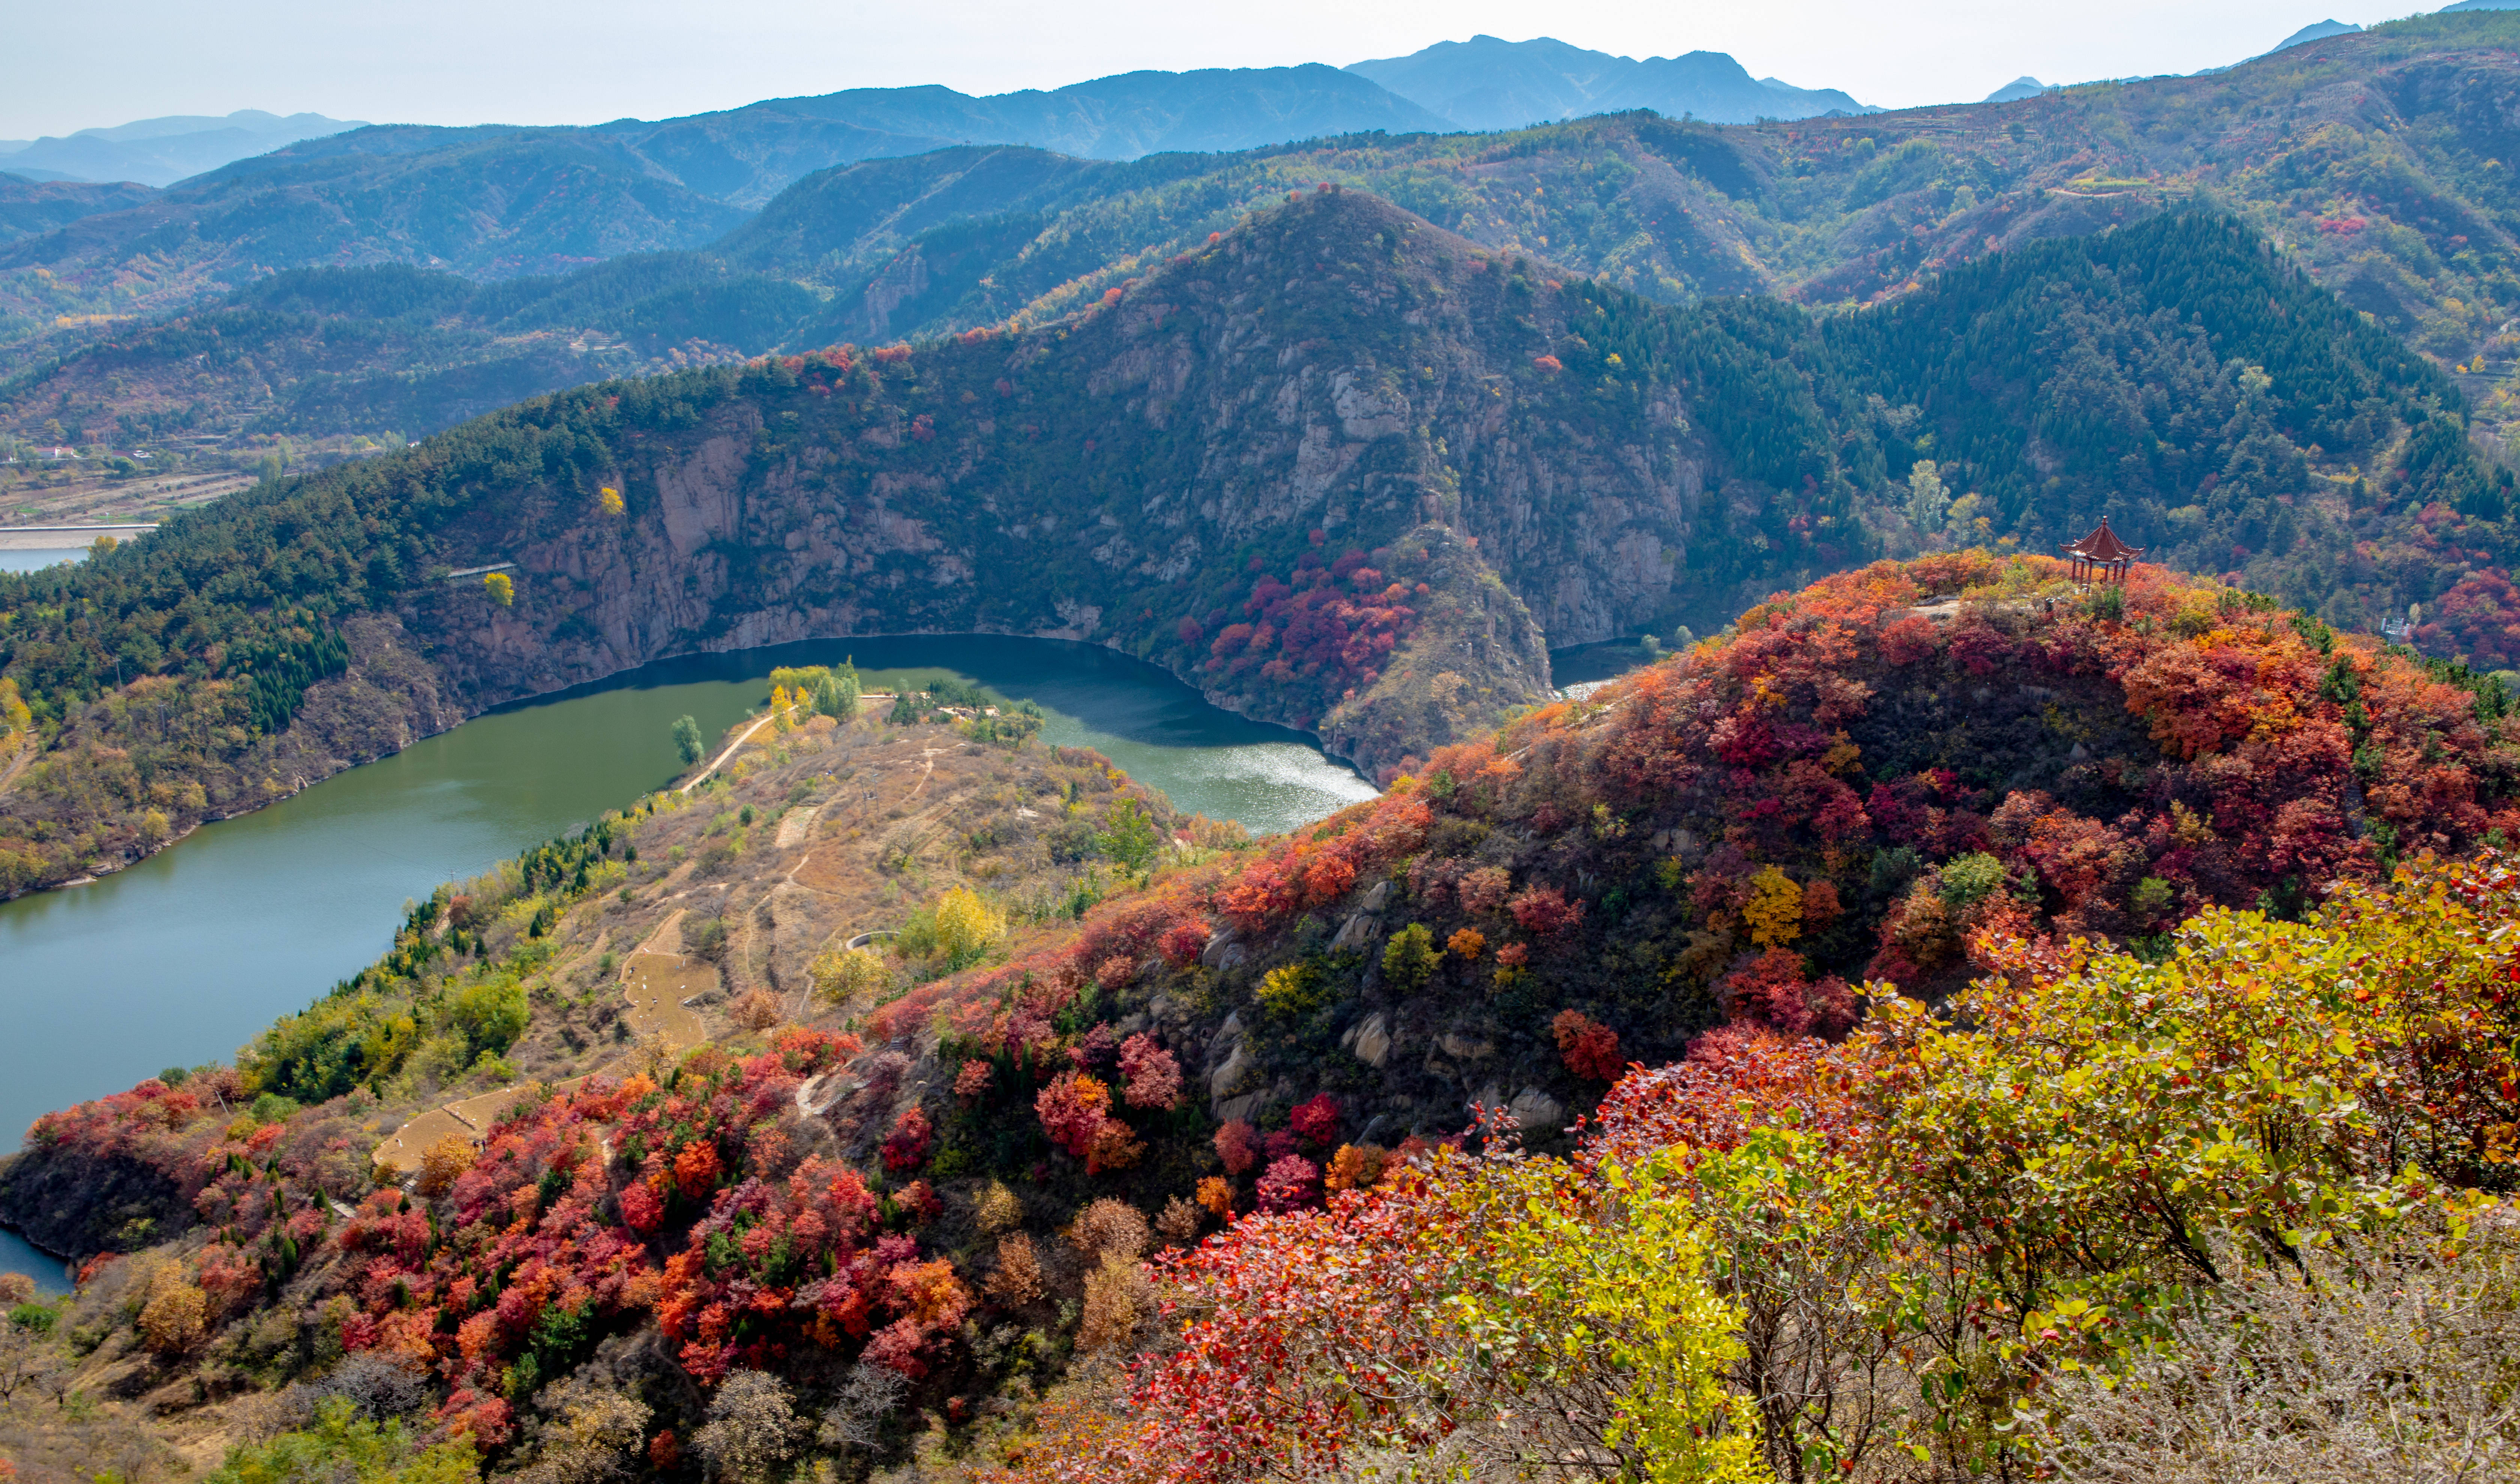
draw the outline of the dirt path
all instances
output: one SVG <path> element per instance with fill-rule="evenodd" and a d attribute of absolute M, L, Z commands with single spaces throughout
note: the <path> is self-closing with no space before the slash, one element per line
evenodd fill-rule
<path fill-rule="evenodd" d="M 39 749 L 22 742 L 14 751 L 14 757 L 4 771 L 0 771 L 0 796 L 5 796 L 14 785 L 19 776 L 32 761 Z"/>
<path fill-rule="evenodd" d="M 624 1016 L 634 1036 L 644 1040 L 652 1036 L 661 1037 L 670 1048 L 679 1050 L 706 1040 L 702 1018 L 683 1001 L 718 987 L 717 970 L 681 952 L 680 924 L 688 909 L 677 909 L 648 942 L 627 957 L 621 977 L 629 1007 Z M 670 934 L 671 949 L 664 947 Z"/>
<path fill-rule="evenodd" d="M 678 792 L 686 795 L 708 779 L 762 727 L 771 723 L 773 715 L 765 715 L 748 727 L 731 743 L 696 777 L 679 788 Z"/>
<path fill-rule="evenodd" d="M 486 1139 L 486 1130 L 525 1090 L 523 1086 L 513 1086 L 442 1105 L 407 1124 L 377 1146 L 372 1163 L 391 1166 L 399 1172 L 416 1172 L 427 1149 L 449 1136 L 461 1136 L 477 1146 Z M 567 1088 L 585 1080 L 580 1078 L 558 1086 Z"/>
<path fill-rule="evenodd" d="M 641 1046 L 658 1046 L 671 1054 L 707 1040 L 703 1018 L 684 1001 L 720 987 L 719 970 L 684 952 L 680 928 L 689 908 L 677 908 L 624 958 L 618 975 L 626 1002 L 624 1021 Z M 428 1147 L 452 1135 L 479 1145 L 490 1126 L 527 1088 L 519 1084 L 444 1104 L 415 1118 L 375 1146 L 374 1162 L 401 1173 L 416 1172 Z M 782 850 L 805 846 L 822 812 L 839 801 L 835 798 L 812 809 L 792 811 L 782 819 L 774 844 Z M 705 780 L 773 719 L 765 715 L 733 741 L 700 775 L 679 790 L 686 794 Z M 969 745 L 947 748 L 922 747 L 918 779 L 902 803 L 917 801 L 934 771 L 934 759 Z M 914 829 L 962 799 L 959 794 L 930 803 L 903 821 Z M 785 883 L 819 893 L 824 890 L 794 879 L 815 854 L 807 849 L 782 878 Z M 633 1058 L 624 1058 L 555 1087 L 571 1089 L 593 1075 L 613 1075 Z M 601 949 L 603 938 L 597 944 L 553 970 L 555 975 Z M 845 938 L 852 947 L 872 939 L 876 934 L 862 933 Z M 740 919 L 748 925 L 753 914 L 748 908 Z M 842 940 L 845 929 L 826 940 Z"/>
<path fill-rule="evenodd" d="M 636 1041 L 643 1045 L 660 1045 L 667 1053 L 683 1050 L 706 1039 L 702 1017 L 681 1001 L 716 987 L 716 971 L 681 952 L 680 924 L 688 909 L 677 909 L 628 957 L 620 976 L 628 1006 L 624 1017 Z M 518 1084 L 443 1104 L 409 1122 L 376 1146 L 371 1163 L 404 1174 L 416 1172 L 427 1149 L 449 1136 L 461 1136 L 476 1146 L 485 1141 L 488 1128 L 530 1085 Z M 558 1091 L 573 1089 L 595 1075 L 611 1075 L 645 1051 L 553 1086 Z"/>

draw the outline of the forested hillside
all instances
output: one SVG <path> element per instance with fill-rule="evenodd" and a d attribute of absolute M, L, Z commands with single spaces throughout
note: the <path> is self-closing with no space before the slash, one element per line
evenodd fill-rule
<path fill-rule="evenodd" d="M 2197 197 L 2241 215 L 2352 303 L 2447 364 L 2509 371 L 2500 326 L 2520 304 L 2510 268 L 2515 218 L 2503 116 L 2520 19 L 2487 12 L 2428 16 L 2310 42 L 2214 73 L 2078 86 L 2020 101 L 1758 125 L 1683 124 L 1640 112 L 1495 134 L 1353 134 L 1162 164 L 1163 179 L 1104 171 L 1062 200 L 971 194 L 921 227 L 950 234 L 929 249 L 883 211 L 780 239 L 768 257 L 747 238 L 743 265 L 833 288 L 855 320 L 837 338 L 929 334 L 1058 311 L 1076 288 L 1093 294 L 1192 245 L 1278 192 L 1326 180 L 1377 193 L 1484 245 L 1537 255 L 1656 300 L 1772 292 L 1818 303 L 1866 302 L 2007 244 L 2139 219 L 2167 204 Z M 1051 135 L 989 133 L 981 114 L 941 113 L 905 93 L 777 101 L 720 115 L 571 132 L 361 131 L 264 161 L 265 183 L 204 177 L 199 199 L 104 215 L 75 230 L 14 246 L 0 264 L 0 304 L 23 334 L 61 314 L 166 310 L 215 289 L 203 266 L 399 259 L 491 276 L 550 270 L 571 255 L 702 246 L 711 210 L 671 205 L 686 191 L 719 209 L 812 215 L 772 200 L 782 186 L 815 197 L 854 171 L 902 209 L 929 194 L 924 175 L 886 164 L 952 139 L 1005 138 L 1084 151 Z M 501 204 L 497 219 L 432 224 L 400 199 L 490 186 Z M 248 213 L 222 227 L 218 202 L 284 187 L 307 208 L 284 230 Z M 172 257 L 132 254 L 137 235 L 181 218 L 190 237 Z M 565 216 L 537 211 L 567 171 L 580 195 Z M 1298 132 L 1412 125 L 1396 118 L 1303 125 Z M 340 153 L 390 148 L 419 151 L 352 167 Z M 1136 149 L 1216 148 L 1216 142 L 1144 136 Z M 814 131 L 853 129 L 879 139 L 825 142 Z M 397 192 L 346 183 L 392 171 Z M 619 172 L 637 160 L 645 186 Z"/>
<path fill-rule="evenodd" d="M 50 752 L 3 803 L 20 886 L 149 849 L 153 810 L 172 828 L 256 801 L 224 783 L 273 729 L 234 716 L 254 662 L 338 627 L 351 636 L 344 686 L 389 672 L 415 719 L 561 687 L 686 650 L 900 628 L 1060 633 L 1108 643 L 1174 670 L 1223 705 L 1312 729 L 1369 770 L 1400 765 L 1547 693 L 1545 647 L 1726 621 L 1765 593 L 1886 554 L 1977 543 L 2042 550 L 2109 513 L 2139 539 L 2148 522 L 2194 521 L 2199 533 L 2290 526 L 2299 551 L 2353 550 L 2320 599 L 2331 622 L 2358 628 L 2501 535 L 2500 493 L 2457 434 L 2457 392 L 2414 352 L 2362 322 L 2228 221 L 2193 213 L 1996 258 L 1875 315 L 1840 320 L 1769 300 L 1670 308 L 1476 246 L 1359 194 L 1314 190 L 1041 330 L 867 351 L 846 348 L 566 392 L 465 426 L 408 452 L 265 485 L 78 568 L 0 580 L 0 661 Z M 1978 332 L 2006 335 L 2010 379 L 1949 377 L 1949 345 Z M 505 561 L 520 568 L 506 603 L 434 575 Z M 156 737 L 131 728 L 178 695 L 198 729 Z M 2379 466 L 2360 487 L 2321 472 L 2353 459 Z M 158 767 L 205 787 L 157 799 Z M 2383 539 L 2410 548 L 2404 571 L 2374 564 Z M 372 756 L 374 729 L 319 753 Z M 328 676 L 311 674 L 287 693 L 323 697 Z"/>
<path fill-rule="evenodd" d="M 0 1213 L 86 1258 L 80 1295 L 13 1320 L 19 1364 L 102 1400 L 46 1426 L 0 1395 L 0 1446 L 49 1461 L 107 1446 L 250 1471 L 365 1456 L 437 1481 L 786 1470 L 805 1477 L 1234 1481 L 1284 1467 L 1478 1461 L 1507 1471 L 1578 1447 L 1619 1472 L 1727 1480 L 2102 1478 L 2127 1455 L 2227 1478 L 2234 1461 L 2350 1456 L 2465 1466 L 2506 1448 L 2514 1072 L 2509 978 L 2520 758 L 2503 690 L 2224 585 L 2139 566 L 2126 587 L 2081 587 L 2057 560 L 1969 553 L 1871 565 L 1762 605 L 1732 635 L 1434 755 L 1373 801 L 1261 843 L 1173 813 L 1103 762 L 914 701 L 880 723 L 827 675 L 773 675 L 779 722 L 705 788 L 657 796 L 422 903 L 380 961 L 239 1053 L 44 1119 L 0 1176 Z M 2191 1409 L 2233 1346 L 2273 1377 L 2228 1406 L 2267 1425 L 2217 1432 Z"/>
<path fill-rule="evenodd" d="M 389 433 L 419 438 L 540 394 L 591 382 L 740 359 L 778 345 L 818 301 L 792 281 L 732 270 L 721 260 L 693 254 L 641 254 L 560 277 L 527 277 L 484 286 L 451 273 L 391 265 L 295 270 L 261 280 L 195 312 L 105 335 L 75 354 L 29 368 L 0 384 L 0 431 L 42 442 L 157 448 L 161 458 L 227 454 L 250 460 L 280 436 L 303 452 Z"/>

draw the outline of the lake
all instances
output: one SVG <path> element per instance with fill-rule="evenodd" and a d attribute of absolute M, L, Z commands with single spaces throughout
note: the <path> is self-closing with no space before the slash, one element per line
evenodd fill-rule
<path fill-rule="evenodd" d="M 165 1067 L 225 1060 L 278 1016 L 304 1006 L 386 950 L 406 903 L 667 784 L 681 771 L 669 738 L 673 719 L 689 713 L 710 738 L 766 702 L 771 668 L 856 659 L 870 690 L 952 674 L 1044 707 L 1046 742 L 1094 748 L 1184 809 L 1239 821 L 1256 833 L 1286 830 L 1374 793 L 1366 781 L 1325 758 L 1307 735 L 1232 717 L 1162 671 L 1089 644 L 988 636 L 854 638 L 667 661 L 574 690 L 502 708 L 388 758 L 348 770 L 261 811 L 205 826 L 149 859 L 84 887 L 33 894 L 0 905 L 0 1013 L 11 1032 L 0 1044 L 0 1148 L 13 1148 L 39 1113 L 126 1088 Z"/>

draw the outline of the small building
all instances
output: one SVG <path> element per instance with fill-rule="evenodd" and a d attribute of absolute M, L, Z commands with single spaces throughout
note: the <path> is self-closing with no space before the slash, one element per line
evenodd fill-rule
<path fill-rule="evenodd" d="M 2104 516 L 2098 527 L 2081 540 L 2061 546 L 2059 551 L 2073 563 L 2073 580 L 2079 583 L 2098 582 L 2123 584 L 2133 562 L 2143 554 L 2143 549 L 2127 546 L 2111 530 Z"/>

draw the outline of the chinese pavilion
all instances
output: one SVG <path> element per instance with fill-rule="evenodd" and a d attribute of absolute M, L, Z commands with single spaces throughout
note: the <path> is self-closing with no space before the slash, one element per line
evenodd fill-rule
<path fill-rule="evenodd" d="M 2129 547 L 2112 533 L 2105 516 L 2096 529 L 2079 541 L 2064 545 L 2059 550 L 2073 562 L 2073 578 L 2079 584 L 2093 580 L 2123 584 L 2132 562 L 2143 555 L 2143 549 Z"/>

